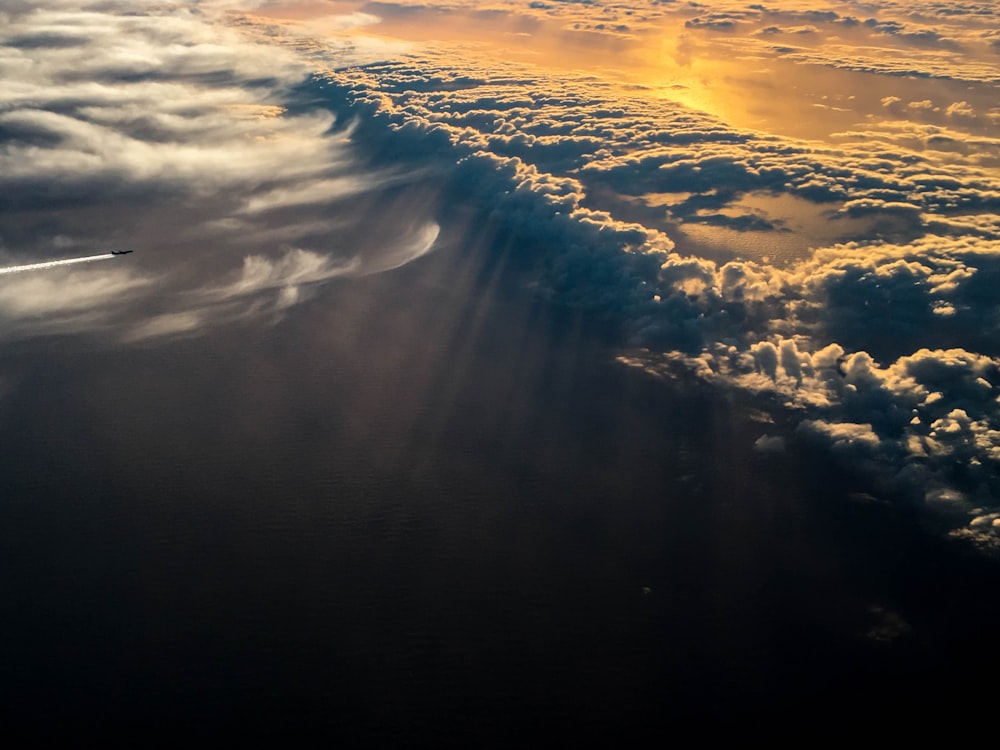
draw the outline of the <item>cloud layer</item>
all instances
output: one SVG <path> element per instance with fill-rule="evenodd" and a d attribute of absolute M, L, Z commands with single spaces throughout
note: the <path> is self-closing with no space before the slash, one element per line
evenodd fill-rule
<path fill-rule="evenodd" d="M 326 74 L 326 89 L 366 117 L 361 135 L 375 149 L 416 148 L 460 154 L 456 189 L 494 200 L 499 221 L 546 266 L 546 293 L 566 304 L 584 307 L 620 323 L 634 350 L 622 360 L 664 375 L 682 367 L 722 387 L 746 389 L 799 416 L 798 440 L 827 444 L 833 454 L 870 466 L 885 492 L 927 501 L 961 521 L 954 532 L 992 547 L 998 493 L 1000 352 L 995 298 L 1000 240 L 996 215 L 1000 200 L 994 141 L 969 124 L 981 111 L 966 101 L 873 99 L 874 115 L 819 142 L 742 129 L 704 112 L 639 93 L 630 97 L 613 81 L 467 58 L 457 64 L 454 50 Z M 878 64 L 859 65 L 823 46 L 821 60 L 788 49 L 770 50 L 774 58 L 889 79 L 903 73 L 929 77 L 975 84 L 996 80 L 995 62 L 969 54 L 983 47 L 980 19 L 958 21 L 928 5 L 922 18 L 887 4 L 875 20 L 802 10 L 699 13 L 684 24 L 698 33 L 724 34 L 746 54 L 766 55 L 758 40 L 838 28 L 913 46 L 906 71 L 896 68 L 891 54 L 868 52 Z M 762 435 L 759 450 L 780 450 L 784 440 Z M 544 12 L 570 13 L 555 3 Z"/>
<path fill-rule="evenodd" d="M 683 371 L 722 387 L 749 391 L 799 424 L 789 435 L 760 435 L 759 452 L 790 450 L 795 441 L 827 445 L 833 456 L 869 467 L 884 491 L 946 509 L 956 534 L 987 547 L 997 544 L 1000 452 L 1000 325 L 995 302 L 1000 263 L 1000 139 L 996 137 L 997 9 L 988 4 L 857 3 L 507 3 L 493 7 L 461 0 L 447 4 L 374 3 L 343 17 L 324 10 L 296 20 L 272 2 L 236 15 L 184 4 L 12 6 L 0 25 L 0 72 L 10 84 L 0 94 L 0 184 L 4 264 L 23 264 L 141 244 L 135 263 L 4 278 L 0 316 L 6 337 L 99 330 L 130 341 L 196 333 L 208 325 L 255 316 L 273 319 L 332 279 L 388 271 L 431 252 L 451 216 L 432 202 L 394 200 L 402 194 L 440 191 L 447 204 L 471 213 L 542 275 L 536 291 L 547 300 L 587 310 L 620 330 L 624 361 L 661 376 Z M 432 19 L 453 38 L 413 41 Z M 487 12 L 501 34 L 489 39 L 475 29 Z"/>

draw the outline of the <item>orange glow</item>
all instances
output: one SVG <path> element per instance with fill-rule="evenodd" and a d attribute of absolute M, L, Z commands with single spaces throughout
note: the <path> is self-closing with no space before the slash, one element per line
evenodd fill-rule
<path fill-rule="evenodd" d="M 623 96 L 670 100 L 716 116 L 732 126 L 793 137 L 829 141 L 833 133 L 852 130 L 859 124 L 897 118 L 883 103 L 889 93 L 902 100 L 900 107 L 909 118 L 942 119 L 961 104 L 988 113 L 995 96 L 992 85 L 969 87 L 923 77 L 877 76 L 854 70 L 858 54 L 904 66 L 918 50 L 902 50 L 890 38 L 869 32 L 865 27 L 839 26 L 821 31 L 799 21 L 776 32 L 766 17 L 745 16 L 733 28 L 721 30 L 684 25 L 699 14 L 697 8 L 674 6 L 600 22 L 588 18 L 581 9 L 562 7 L 545 10 L 533 9 L 526 3 L 492 8 L 482 3 L 451 3 L 445 8 L 422 4 L 362 2 L 354 0 L 274 3 L 250 12 L 259 19 L 291 25 L 308 35 L 374 39 L 477 60 L 521 63 L 551 73 L 562 72 L 594 76 L 604 84 L 620 86 Z M 941 101 L 940 106 L 920 110 L 906 107 L 906 102 Z M 996 123 L 984 115 L 978 123 L 965 123 L 983 133 Z M 857 13 L 857 7 L 843 6 L 842 15 Z M 927 65 L 933 66 L 938 58 L 928 51 Z M 744 4 L 734 3 L 733 13 L 747 10 Z M 975 60 L 966 64 L 975 73 Z M 798 4 L 784 3 L 785 10 Z"/>

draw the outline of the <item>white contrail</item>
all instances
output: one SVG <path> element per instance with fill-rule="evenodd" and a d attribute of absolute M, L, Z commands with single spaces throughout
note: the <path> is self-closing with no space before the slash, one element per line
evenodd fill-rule
<path fill-rule="evenodd" d="M 0 275 L 35 270 L 47 269 L 59 266 L 86 262 L 111 259 L 116 256 L 111 253 L 98 255 L 81 257 L 40 263 L 0 268 Z"/>

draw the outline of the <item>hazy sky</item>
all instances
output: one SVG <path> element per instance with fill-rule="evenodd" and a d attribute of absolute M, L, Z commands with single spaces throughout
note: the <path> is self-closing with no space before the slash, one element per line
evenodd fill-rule
<path fill-rule="evenodd" d="M 496 222 L 545 268 L 539 291 L 555 302 L 590 311 L 620 328 L 620 362 L 667 380 L 691 373 L 720 390 L 756 393 L 773 417 L 762 417 L 758 450 L 783 451 L 790 440 L 821 442 L 836 456 L 865 465 L 887 493 L 923 500 L 950 533 L 991 551 L 1000 545 L 1000 320 L 996 303 L 1000 266 L 1000 9 L 994 3 L 882 2 L 487 2 L 137 3 L 7 0 L 0 5 L 0 258 L 7 267 L 133 248 L 126 258 L 0 276 L 0 334 L 6 342 L 36 342 L 58 333 L 104 347 L 151 346 L 244 319 L 272 326 L 326 282 L 387 272 L 469 237 L 462 205 L 492 205 Z M 798 425 L 786 435 L 768 426 L 775 414 Z"/>

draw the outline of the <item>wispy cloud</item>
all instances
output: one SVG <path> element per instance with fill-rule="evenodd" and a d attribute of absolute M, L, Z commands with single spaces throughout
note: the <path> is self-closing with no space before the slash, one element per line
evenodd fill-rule
<path fill-rule="evenodd" d="M 378 246 L 366 240 L 356 210 L 335 207 L 375 191 L 404 187 L 416 177 L 399 169 L 370 170 L 356 160 L 349 128 L 318 102 L 301 102 L 299 85 L 310 69 L 310 57 L 295 46 L 278 44 L 257 25 L 246 24 L 208 3 L 195 13 L 186 3 L 104 4 L 99 10 L 70 0 L 41 7 L 15 6 L 7 10 L 0 32 L 0 73 L 11 82 L 0 94 L 0 189 L 7 198 L 0 206 L 4 221 L 0 239 L 12 263 L 3 273 L 45 267 L 59 243 L 85 252 L 125 240 L 141 249 L 130 269 L 6 281 L 0 312 L 6 336 L 71 331 L 121 333 L 134 339 L 173 333 L 193 333 L 237 315 L 222 302 L 241 299 L 240 316 L 274 308 L 249 299 L 278 290 L 278 307 L 289 307 L 304 299 L 303 290 L 350 272 L 373 273 L 399 266 L 430 249 L 429 227 L 437 227 L 428 216 L 399 216 L 398 243 Z M 47 210 L 53 220 L 43 228 L 29 230 L 32 215 Z M 373 22 L 369 16 L 354 16 L 340 30 Z"/>

